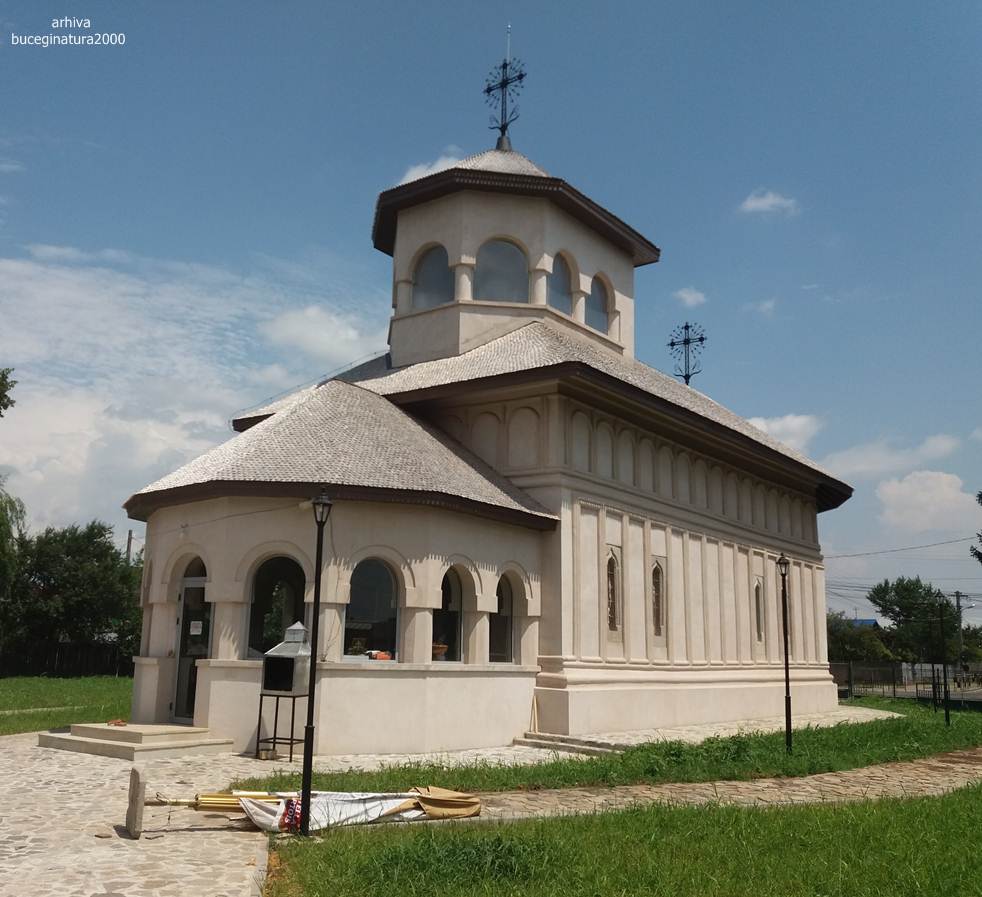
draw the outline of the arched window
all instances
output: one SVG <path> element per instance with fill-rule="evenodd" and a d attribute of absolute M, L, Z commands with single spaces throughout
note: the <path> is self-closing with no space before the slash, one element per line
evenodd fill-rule
<path fill-rule="evenodd" d="M 759 643 L 764 641 L 764 609 L 763 586 L 759 579 L 755 585 L 754 591 L 755 611 L 755 623 L 756 639 Z"/>
<path fill-rule="evenodd" d="M 515 244 L 502 240 L 491 240 L 481 246 L 477 256 L 474 289 L 474 298 L 478 300 L 488 300 L 510 302 L 529 302 L 529 282 L 528 265 L 524 252 Z"/>
<path fill-rule="evenodd" d="M 601 278 L 595 277 L 592 282 L 590 292 L 586 299 L 585 323 L 596 330 L 607 333 L 609 328 L 609 300 L 608 291 Z"/>
<path fill-rule="evenodd" d="M 617 632 L 620 628 L 620 591 L 621 593 L 619 564 L 615 553 L 609 552 L 607 563 L 607 615 L 608 631 Z"/>
<path fill-rule="evenodd" d="M 489 662 L 512 662 L 514 657 L 513 642 L 513 592 L 511 584 L 506 576 L 501 576 L 497 586 L 497 611 L 489 615 Z"/>
<path fill-rule="evenodd" d="M 461 661 L 462 611 L 462 584 L 458 572 L 452 568 L 446 572 L 441 585 L 442 599 L 441 609 L 433 611 L 433 631 L 432 660 L 437 661 Z"/>
<path fill-rule="evenodd" d="M 346 657 L 358 659 L 396 660 L 398 607 L 396 581 L 388 565 L 377 559 L 365 559 L 357 565 L 352 573 L 350 585 L 350 599 L 345 612 L 343 652 Z"/>
<path fill-rule="evenodd" d="M 248 645 L 250 653 L 262 654 L 283 640 L 286 628 L 297 621 L 304 621 L 305 576 L 299 564 L 291 558 L 280 556 L 265 561 L 257 570 L 253 582 L 253 597 L 250 612 Z"/>
<path fill-rule="evenodd" d="M 428 249 L 420 258 L 415 268 L 413 284 L 412 305 L 414 309 L 426 309 L 453 301 L 453 273 L 450 268 L 447 250 L 439 245 Z"/>
<path fill-rule="evenodd" d="M 568 315 L 572 315 L 572 280 L 569 266 L 561 255 L 555 255 L 553 262 L 553 271 L 547 275 L 547 301 L 549 306 Z"/>
<path fill-rule="evenodd" d="M 665 626 L 664 578 L 663 570 L 661 564 L 656 562 L 652 569 L 651 580 L 652 614 L 653 635 L 657 638 L 664 636 Z"/>

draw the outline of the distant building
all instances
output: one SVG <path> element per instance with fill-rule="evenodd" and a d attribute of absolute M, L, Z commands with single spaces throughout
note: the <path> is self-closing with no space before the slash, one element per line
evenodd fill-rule
<path fill-rule="evenodd" d="M 324 484 L 334 500 L 326 547 L 318 666 L 317 751 L 321 753 L 425 751 L 506 744 L 530 728 L 556 733 L 602 732 L 780 715 L 784 708 L 778 555 L 789 555 L 793 692 L 796 713 L 833 709 L 837 693 L 827 665 L 825 577 L 816 516 L 848 499 L 850 487 L 696 390 L 635 360 L 634 268 L 658 261 L 659 248 L 612 213 L 516 151 L 494 149 L 380 194 L 375 213 L 373 245 L 393 258 L 392 314 L 387 354 L 234 420 L 237 436 L 128 499 L 129 516 L 147 522 L 143 633 L 134 682 L 133 720 L 147 722 L 191 721 L 248 748 L 256 737 L 261 656 L 294 620 L 310 620 L 315 532 L 308 501 Z"/>

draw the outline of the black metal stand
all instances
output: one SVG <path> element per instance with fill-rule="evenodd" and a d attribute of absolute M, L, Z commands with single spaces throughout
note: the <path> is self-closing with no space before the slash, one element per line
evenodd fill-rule
<path fill-rule="evenodd" d="M 295 695 L 286 695 L 273 693 L 261 692 L 260 697 L 255 754 L 255 758 L 259 758 L 261 745 L 269 745 L 275 752 L 277 745 L 289 745 L 289 761 L 293 762 L 294 745 L 304 743 L 304 738 L 298 738 L 294 736 L 295 715 L 295 703 L 298 698 L 307 698 L 307 694 Z M 263 713 L 263 700 L 267 697 L 275 698 L 274 713 L 274 719 L 272 737 L 260 738 Z M 279 704 L 282 697 L 291 700 L 291 712 L 289 737 L 279 737 L 278 732 Z"/>

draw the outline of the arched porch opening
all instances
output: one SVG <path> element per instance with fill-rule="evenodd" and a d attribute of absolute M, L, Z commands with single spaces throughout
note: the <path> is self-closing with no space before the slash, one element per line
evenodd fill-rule
<path fill-rule="evenodd" d="M 286 556 L 278 556 L 267 559 L 259 566 L 253 578 L 249 623 L 248 651 L 250 655 L 261 655 L 282 641 L 287 627 L 298 621 L 306 622 L 304 598 L 306 582 L 303 570 L 298 562 Z"/>

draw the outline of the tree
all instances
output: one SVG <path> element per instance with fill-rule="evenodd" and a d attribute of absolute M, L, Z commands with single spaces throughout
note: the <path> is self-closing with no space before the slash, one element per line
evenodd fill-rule
<path fill-rule="evenodd" d="M 25 509 L 23 503 L 5 490 L 5 478 L 0 477 L 0 604 L 9 596 L 17 575 L 18 563 L 18 539 L 24 533 L 25 517 Z"/>
<path fill-rule="evenodd" d="M 0 417 L 3 417 L 3 412 L 7 410 L 15 404 L 14 400 L 10 398 L 10 394 L 17 381 L 10 379 L 13 368 L 0 368 Z"/>
<path fill-rule="evenodd" d="M 21 533 L 17 539 L 18 565 L 12 588 L 0 605 L 0 636 L 8 645 L 29 644 L 35 641 L 68 641 L 93 642 L 109 638 L 132 641 L 138 635 L 140 610 L 138 601 L 141 567 L 127 565 L 124 555 L 113 543 L 111 527 L 98 520 L 84 526 L 74 525 L 63 528 L 49 527 L 34 536 Z"/>
<path fill-rule="evenodd" d="M 827 617 L 828 645 L 828 655 L 831 662 L 863 661 L 874 663 L 884 663 L 894 659 L 893 654 L 884 642 L 882 630 L 867 626 L 857 626 L 843 612 L 828 612 Z"/>
<path fill-rule="evenodd" d="M 941 660 L 941 627 L 938 620 L 944 618 L 944 635 L 947 659 L 954 662 L 957 649 L 958 617 L 953 603 L 930 583 L 925 583 L 919 578 L 900 577 L 892 582 L 886 580 L 871 589 L 866 598 L 893 624 L 890 634 L 891 648 L 897 659 L 913 662 Z"/>

